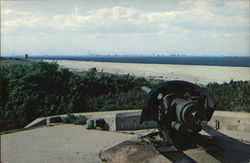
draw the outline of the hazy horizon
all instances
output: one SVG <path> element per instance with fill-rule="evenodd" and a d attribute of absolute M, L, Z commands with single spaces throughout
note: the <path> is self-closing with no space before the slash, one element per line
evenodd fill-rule
<path fill-rule="evenodd" d="M 14 57 L 22 58 L 26 56 L 24 55 L 27 54 L 28 54 L 29 57 L 65 57 L 243 57 L 250 58 L 250 56 L 246 55 L 241 55 L 243 56 L 237 55 L 232 55 L 228 56 L 220 55 L 199 55 L 181 54 L 171 54 L 167 55 L 163 54 L 153 54 L 149 55 L 139 54 L 80 54 L 76 55 L 64 54 L 42 54 L 38 55 L 30 54 L 27 53 L 23 54 L 7 54 L 1 55 L 1 57 L 5 57 L 16 58 Z"/>
<path fill-rule="evenodd" d="M 158 55 L 166 55 L 177 54 L 191 56 L 249 56 L 249 0 L 206 0 L 158 0 L 154 1 L 144 0 L 126 0 L 128 1 L 116 0 L 92 1 L 88 0 L 78 1 L 67 1 L 59 0 L 43 1 L 39 0 L 33 1 L 22 0 L 18 1 L 1 0 L 1 56 L 24 55 L 26 53 L 33 56 L 43 55 L 60 56 L 79 56 L 91 54 L 110 55 L 126 55 L 130 56 L 139 55 L 147 56 Z"/>

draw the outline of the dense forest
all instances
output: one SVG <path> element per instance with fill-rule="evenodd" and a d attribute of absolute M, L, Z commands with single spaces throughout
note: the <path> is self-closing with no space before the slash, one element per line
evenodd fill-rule
<path fill-rule="evenodd" d="M 71 72 L 67 69 L 59 68 L 58 64 L 54 63 L 23 61 L 12 61 L 6 62 L 1 60 L 0 71 L 0 121 L 1 131 L 14 129 L 23 127 L 38 117 L 75 112 L 83 112 L 132 109 L 142 109 L 145 94 L 140 89 L 142 85 L 152 87 L 163 81 L 150 81 L 140 77 L 136 77 L 129 75 L 117 75 L 100 73 L 93 69 L 87 72 L 79 73 L 75 73 Z M 246 111 L 250 111 L 250 81 L 232 81 L 229 83 L 219 84 L 213 82 L 204 87 L 216 99 L 219 110 Z"/>

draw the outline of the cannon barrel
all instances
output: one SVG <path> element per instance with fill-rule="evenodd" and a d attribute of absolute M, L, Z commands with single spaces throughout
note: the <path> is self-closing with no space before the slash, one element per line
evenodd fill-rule
<path fill-rule="evenodd" d="M 151 88 L 144 86 L 142 86 L 141 89 L 144 93 L 149 94 L 151 94 L 149 93 L 153 90 Z M 160 92 L 157 97 L 157 99 L 161 99 L 163 96 Z"/>
<path fill-rule="evenodd" d="M 141 124 L 145 121 L 157 121 L 159 130 L 161 137 L 166 140 L 170 138 L 174 135 L 186 137 L 186 135 L 191 135 L 199 132 L 202 128 L 202 124 L 210 120 L 214 111 L 215 106 L 214 101 L 210 95 L 206 91 L 200 87 L 194 84 L 184 81 L 169 81 L 159 85 L 155 88 L 152 89 L 145 86 L 141 88 L 146 94 L 144 106 L 141 116 Z"/>
<path fill-rule="evenodd" d="M 141 88 L 144 93 L 149 94 L 150 93 L 152 89 L 148 87 L 144 86 L 141 87 Z"/>

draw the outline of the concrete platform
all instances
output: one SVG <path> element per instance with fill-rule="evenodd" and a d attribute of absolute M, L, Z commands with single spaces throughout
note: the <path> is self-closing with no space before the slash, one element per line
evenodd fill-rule
<path fill-rule="evenodd" d="M 109 149 L 116 149 L 115 157 L 110 157 L 120 161 L 121 158 L 129 162 L 141 160 L 143 162 L 144 157 L 146 162 L 169 161 L 177 162 L 183 159 L 193 162 L 249 162 L 250 152 L 250 147 L 249 143 L 245 143 L 232 138 L 209 127 L 206 129 L 207 135 L 214 137 L 208 141 L 204 141 L 205 144 L 199 148 L 182 151 L 173 155 L 169 155 L 169 153 L 159 153 L 150 147 L 148 146 L 138 146 L 138 143 L 122 143 L 136 138 L 140 135 L 144 135 L 152 130 L 135 130 L 129 134 L 124 134 L 119 132 L 115 132 L 94 130 L 86 130 L 84 126 L 80 125 L 62 124 L 53 126 L 41 127 L 7 134 L 1 135 L 1 161 L 4 163 L 18 163 L 22 162 L 29 163 L 65 163 L 72 162 L 76 163 L 80 162 L 95 163 L 101 162 L 99 155 L 99 151 L 106 151 Z M 121 150 L 115 145 L 119 145 L 125 147 Z"/>
<path fill-rule="evenodd" d="M 79 125 L 67 125 L 63 124 L 49 127 L 43 127 L 7 134 L 1 135 L 1 159 L 2 163 L 72 163 L 96 163 L 101 162 L 99 155 L 99 151 L 110 147 L 120 143 L 125 140 L 135 137 L 135 135 L 125 134 L 114 132 L 94 130 L 86 130 L 85 126 Z"/>

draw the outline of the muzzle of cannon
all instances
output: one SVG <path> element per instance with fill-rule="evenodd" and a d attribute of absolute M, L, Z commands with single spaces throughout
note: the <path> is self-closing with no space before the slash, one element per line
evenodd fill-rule
<path fill-rule="evenodd" d="M 169 81 L 159 85 L 153 89 L 143 86 L 142 89 L 147 95 L 145 99 L 145 103 L 142 112 L 140 122 L 142 123 L 146 121 L 155 121 L 158 123 L 159 133 L 162 138 L 166 141 L 172 142 L 176 140 L 176 138 L 185 139 L 189 136 L 196 134 L 201 131 L 202 125 L 207 123 L 211 118 L 213 114 L 215 106 L 214 100 L 212 98 L 205 90 L 198 86 L 194 84 L 184 81 Z"/>

